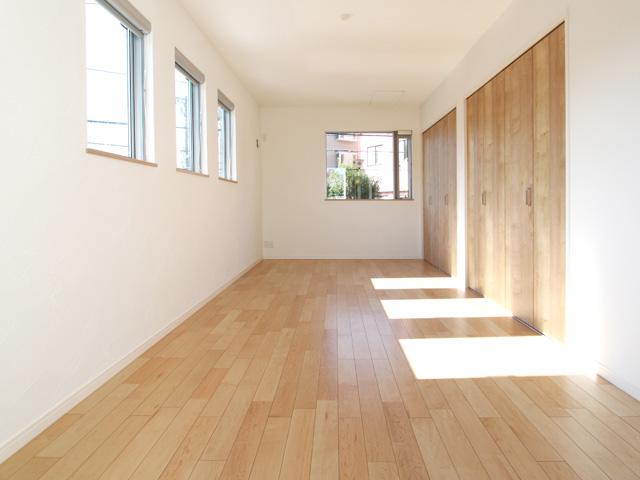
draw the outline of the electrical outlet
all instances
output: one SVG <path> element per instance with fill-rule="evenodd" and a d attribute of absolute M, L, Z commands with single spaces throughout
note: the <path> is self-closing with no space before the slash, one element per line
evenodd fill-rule
<path fill-rule="evenodd" d="M 271 240 L 264 240 L 263 244 L 264 248 L 274 248 L 274 242 Z"/>

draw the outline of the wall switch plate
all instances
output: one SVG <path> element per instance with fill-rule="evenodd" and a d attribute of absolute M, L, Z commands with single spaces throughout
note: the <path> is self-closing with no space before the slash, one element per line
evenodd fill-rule
<path fill-rule="evenodd" d="M 271 240 L 264 240 L 263 244 L 264 248 L 274 248 L 274 242 Z"/>

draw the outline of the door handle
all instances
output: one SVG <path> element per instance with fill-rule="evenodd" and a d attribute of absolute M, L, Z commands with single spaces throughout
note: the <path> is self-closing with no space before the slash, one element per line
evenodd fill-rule
<path fill-rule="evenodd" d="M 432 197 L 430 194 L 428 197 L 428 205 L 431 206 L 432 204 Z"/>
<path fill-rule="evenodd" d="M 528 207 L 532 206 L 532 188 L 531 186 L 527 188 L 525 194 L 525 202 Z"/>
<path fill-rule="evenodd" d="M 486 191 L 482 191 L 481 202 L 484 207 L 486 204 Z"/>
<path fill-rule="evenodd" d="M 446 207 L 448 204 L 448 194 L 445 194 L 444 197 L 444 203 Z"/>

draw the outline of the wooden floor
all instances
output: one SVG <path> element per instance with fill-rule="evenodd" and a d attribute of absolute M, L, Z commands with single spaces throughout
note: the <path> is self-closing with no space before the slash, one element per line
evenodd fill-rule
<path fill-rule="evenodd" d="M 393 289 L 393 284 L 374 288 L 371 278 L 405 278 L 438 276 L 438 271 L 421 261 L 264 261 L 69 412 L 0 467 L 0 479 L 278 479 L 502 479 L 640 479 L 640 404 L 605 381 L 572 376 L 416 379 L 398 340 L 419 338 L 506 337 L 534 334 L 511 318 L 437 318 L 388 319 L 382 304 L 384 300 L 451 298 L 462 296 L 454 289 Z"/>

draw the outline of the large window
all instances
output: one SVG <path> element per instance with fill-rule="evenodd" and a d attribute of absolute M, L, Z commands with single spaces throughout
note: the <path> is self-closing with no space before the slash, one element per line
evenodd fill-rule
<path fill-rule="evenodd" d="M 372 199 L 387 200 L 412 198 L 411 183 L 411 132 L 326 132 L 326 198 L 333 200 L 358 200 Z"/>
<path fill-rule="evenodd" d="M 218 142 L 219 164 L 219 178 L 226 180 L 237 181 L 234 146 L 234 105 L 222 92 L 218 92 Z"/>
<path fill-rule="evenodd" d="M 89 149 L 144 160 L 144 34 L 149 32 L 151 25 L 125 0 L 108 2 L 104 0 L 85 0 L 86 20 L 87 106 L 87 145 Z"/>
<path fill-rule="evenodd" d="M 175 80 L 176 112 L 176 135 L 177 165 L 178 169 L 185 170 L 195 173 L 206 173 L 206 166 L 203 160 L 202 135 L 202 84 L 204 80 L 204 75 L 176 49 Z"/>

